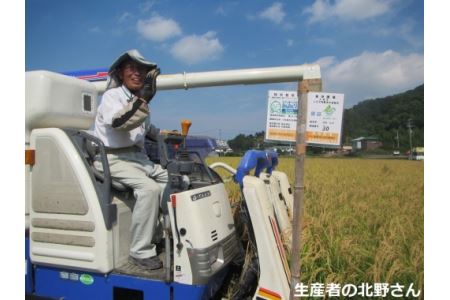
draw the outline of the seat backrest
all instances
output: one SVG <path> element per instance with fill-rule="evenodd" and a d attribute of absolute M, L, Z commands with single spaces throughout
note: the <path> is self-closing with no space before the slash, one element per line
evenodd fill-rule
<path fill-rule="evenodd" d="M 99 146 L 94 143 L 90 141 L 86 141 L 86 152 L 88 153 L 90 166 L 97 180 L 104 182 L 104 173 L 100 171 L 93 165 L 93 161 L 95 160 L 95 156 L 99 154 Z M 121 192 L 125 192 L 129 190 L 130 188 L 118 181 L 111 178 L 111 186 L 116 190 Z"/>

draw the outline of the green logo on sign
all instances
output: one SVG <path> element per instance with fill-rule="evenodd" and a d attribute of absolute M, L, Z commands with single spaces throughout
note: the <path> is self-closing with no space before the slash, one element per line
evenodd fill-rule
<path fill-rule="evenodd" d="M 281 103 L 277 101 L 275 101 L 271 103 L 270 108 L 270 112 L 273 113 L 281 113 L 282 111 Z"/>
<path fill-rule="evenodd" d="M 324 113 L 329 116 L 333 114 L 334 113 L 336 109 L 332 107 L 330 106 L 332 105 L 328 105 L 324 110 Z"/>
<path fill-rule="evenodd" d="M 80 276 L 80 280 L 83 284 L 88 285 L 89 285 L 93 284 L 94 280 L 92 276 L 88 274 L 83 274 Z"/>

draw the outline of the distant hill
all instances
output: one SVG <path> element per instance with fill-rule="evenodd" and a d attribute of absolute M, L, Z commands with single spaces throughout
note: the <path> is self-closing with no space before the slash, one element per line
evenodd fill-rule
<path fill-rule="evenodd" d="M 409 149 L 409 135 L 407 126 L 409 118 L 413 127 L 412 143 L 413 147 L 424 146 L 424 85 L 420 85 L 414 89 L 403 93 L 381 98 L 366 100 L 359 103 L 351 108 L 344 110 L 343 139 L 342 141 L 344 145 L 350 145 L 352 139 L 357 138 L 362 136 L 366 137 L 373 136 L 380 138 L 383 143 L 383 148 L 388 150 L 397 149 L 397 142 L 396 138 L 398 129 L 400 149 L 403 152 Z M 228 141 L 229 146 L 237 153 L 242 153 L 249 149 L 262 149 L 273 146 L 273 144 L 264 142 L 265 133 L 263 131 L 248 135 L 240 134 Z"/>
<path fill-rule="evenodd" d="M 413 147 L 424 145 L 424 84 L 403 93 L 376 99 L 363 101 L 352 107 L 344 110 L 343 141 L 344 144 L 350 144 L 352 139 L 362 136 L 376 136 L 382 140 L 385 149 L 392 149 L 396 148 L 397 142 L 396 138 L 398 129 L 399 137 L 400 149 L 403 150 L 409 149 L 409 135 L 407 127 L 409 118 L 413 127 L 412 141 Z"/>

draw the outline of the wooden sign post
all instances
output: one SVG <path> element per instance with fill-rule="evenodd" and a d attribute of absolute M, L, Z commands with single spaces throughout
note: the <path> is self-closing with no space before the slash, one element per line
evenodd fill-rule
<path fill-rule="evenodd" d="M 301 269 L 300 253 L 301 249 L 301 226 L 303 210 L 304 188 L 304 163 L 306 152 L 306 133 L 307 111 L 307 92 L 320 92 L 322 89 L 322 79 L 303 79 L 298 82 L 298 108 L 296 138 L 295 171 L 294 199 L 293 208 L 293 219 L 291 265 L 291 285 L 290 300 L 294 299 L 295 286 L 300 283 Z"/>

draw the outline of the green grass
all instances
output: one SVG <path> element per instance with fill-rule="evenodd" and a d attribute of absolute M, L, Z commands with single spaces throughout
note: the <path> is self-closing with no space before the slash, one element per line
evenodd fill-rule
<path fill-rule="evenodd" d="M 329 159 L 307 157 L 305 164 L 305 190 L 304 211 L 302 227 L 301 270 L 301 281 L 307 283 L 339 283 L 343 284 L 376 283 L 386 282 L 392 284 L 398 282 L 407 286 L 414 282 L 414 289 L 423 288 L 424 272 L 424 169 L 423 162 L 399 160 Z M 289 176 L 292 187 L 295 178 L 294 159 L 281 158 L 278 170 L 285 172 Z M 207 163 L 222 161 L 236 168 L 240 158 L 222 157 L 220 158 L 208 158 Z M 240 195 L 238 187 L 229 181 L 226 185 L 231 201 L 238 199 Z M 219 171 L 222 176 L 228 176 L 226 172 Z"/>

